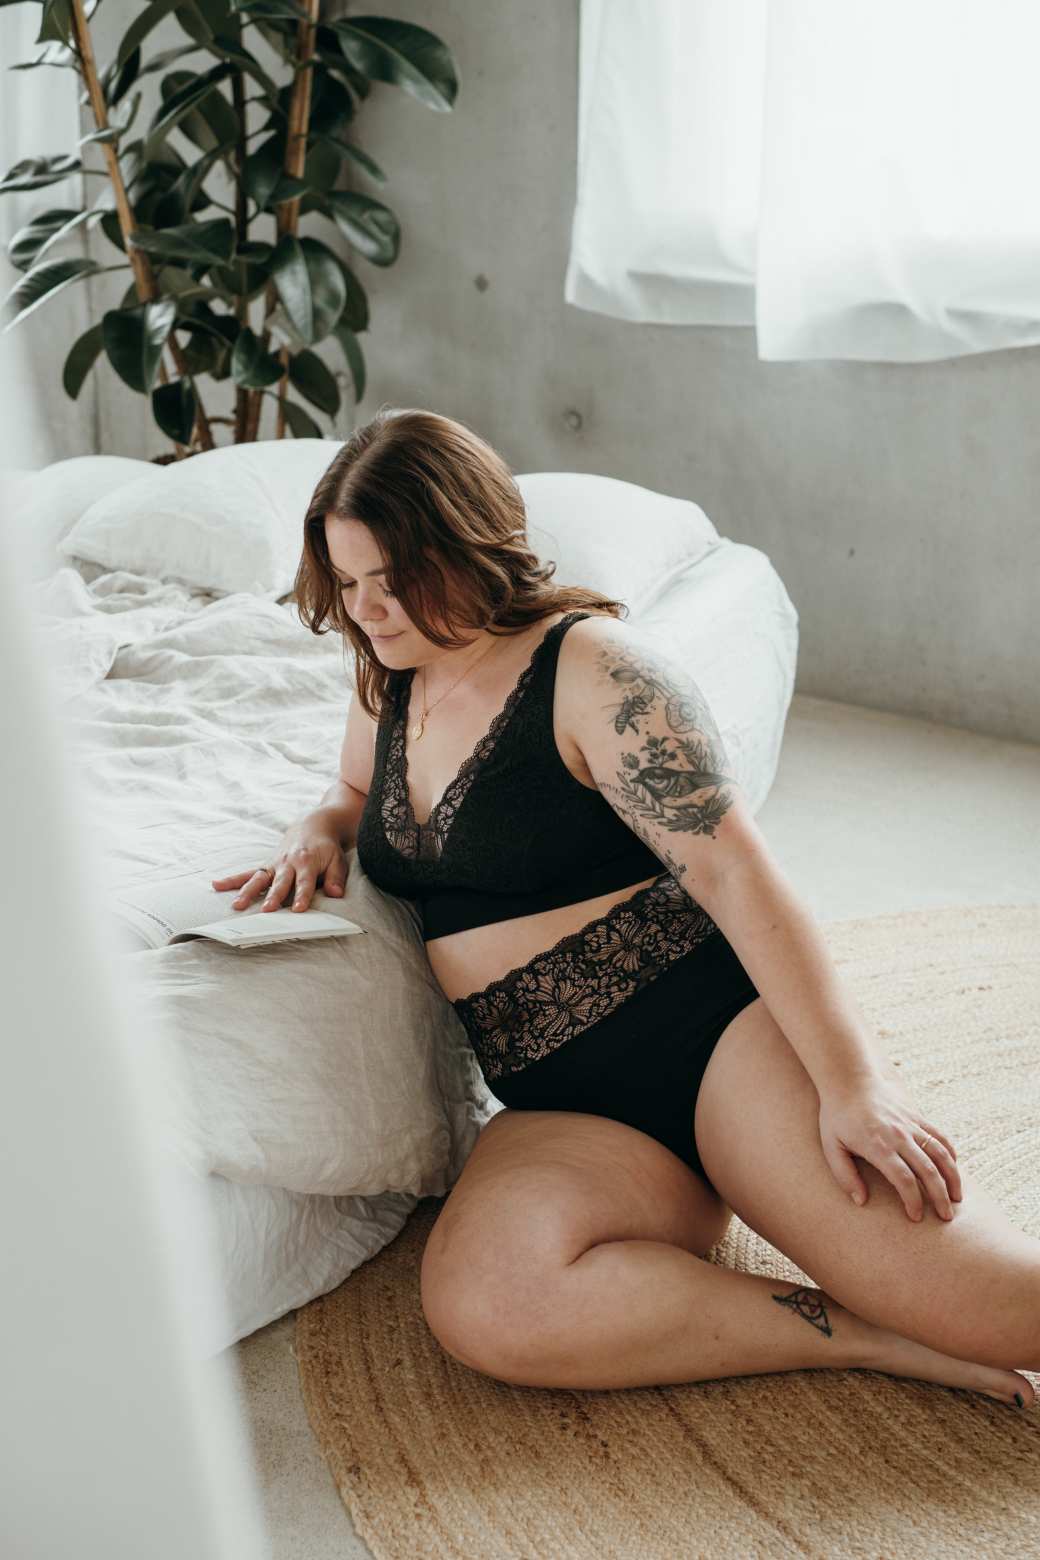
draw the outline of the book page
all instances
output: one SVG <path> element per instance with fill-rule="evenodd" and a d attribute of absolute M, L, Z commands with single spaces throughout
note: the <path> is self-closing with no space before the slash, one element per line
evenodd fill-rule
<path fill-rule="evenodd" d="M 136 933 L 150 949 L 162 947 L 184 934 L 212 936 L 214 926 L 225 928 L 218 940 L 239 944 L 247 940 L 234 929 L 259 915 L 279 929 L 276 935 L 261 927 L 249 928 L 250 934 L 266 942 L 301 936 L 307 928 L 310 936 L 318 933 L 317 913 L 337 918 L 343 929 L 363 930 L 348 915 L 342 900 L 325 894 L 320 888 L 315 890 L 306 911 L 262 911 L 262 896 L 242 911 L 230 908 L 242 889 L 214 890 L 210 879 L 235 871 L 233 867 L 216 866 L 211 870 L 194 863 L 181 874 L 141 883 L 114 896 L 109 905 L 113 913 Z M 326 936 L 331 923 L 321 922 Z M 285 925 L 286 916 L 292 917 L 292 923 Z"/>
<path fill-rule="evenodd" d="M 346 917 L 313 908 L 315 902 L 320 896 L 316 893 L 306 911 L 278 909 L 258 914 L 243 910 L 240 921 L 223 920 L 176 934 L 168 940 L 175 944 L 197 936 L 206 937 L 232 947 L 250 947 L 286 941 L 361 934 L 365 929 Z"/>

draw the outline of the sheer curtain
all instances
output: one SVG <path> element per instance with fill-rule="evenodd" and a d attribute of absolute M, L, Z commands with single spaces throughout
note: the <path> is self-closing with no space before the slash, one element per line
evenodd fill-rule
<path fill-rule="evenodd" d="M 702 0 L 581 0 L 577 195 L 565 283 L 566 302 L 623 319 L 672 324 L 755 325 L 760 359 L 930 360 L 1040 343 L 1040 5 L 1018 0 Z"/>
<path fill-rule="evenodd" d="M 0 329 L 0 395 L 4 404 L 0 427 L 0 469 L 34 469 L 56 459 L 87 453 L 94 449 L 94 374 L 73 402 L 63 391 L 61 375 L 67 350 L 92 321 L 88 309 L 88 283 L 74 283 L 7 332 Z M 72 70 L 44 66 L 29 70 L 3 69 L 0 96 L 0 176 L 25 158 L 76 152 L 79 133 L 78 78 Z M 57 208 L 80 209 L 85 199 L 83 178 L 78 174 L 39 189 L 0 194 L 0 300 L 5 300 L 24 275 L 7 259 L 6 246 L 15 233 L 40 213 Z M 40 7 L 22 4 L 2 10 L 2 67 L 36 58 L 43 50 L 34 43 L 40 28 Z M 52 259 L 85 252 L 65 242 L 43 258 Z M 90 180 L 89 198 L 96 200 L 98 180 Z"/>

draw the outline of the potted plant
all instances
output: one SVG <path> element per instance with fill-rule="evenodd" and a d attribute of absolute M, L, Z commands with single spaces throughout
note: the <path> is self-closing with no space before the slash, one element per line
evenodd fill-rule
<path fill-rule="evenodd" d="M 348 136 L 374 80 L 395 84 L 435 111 L 451 111 L 459 88 L 453 55 L 440 38 L 415 24 L 373 15 L 321 21 L 318 0 L 151 0 L 139 5 L 110 60 L 98 67 L 89 22 L 99 0 L 0 0 L 38 5 L 40 54 L 12 69 L 52 67 L 76 71 L 94 126 L 67 155 L 23 158 L 0 181 L 0 192 L 42 189 L 75 173 L 102 181 L 100 197 L 77 208 L 43 208 L 11 239 L 7 256 L 23 275 L 7 297 L 11 328 L 66 287 L 101 272 L 126 270 L 129 282 L 124 296 L 73 343 L 63 366 L 63 387 L 73 399 L 102 356 L 132 390 L 150 397 L 154 419 L 180 456 L 215 447 L 214 424 L 227 424 L 234 443 L 257 439 L 264 406 L 272 409 L 275 436 L 323 436 L 305 403 L 332 418 L 341 405 L 338 383 L 314 347 L 333 337 L 350 371 L 356 401 L 364 394 L 365 364 L 359 337 L 370 324 L 365 289 L 350 265 L 320 236 L 300 232 L 301 217 L 325 218 L 370 264 L 391 266 L 400 251 L 400 224 L 391 207 L 369 194 L 337 187 L 345 170 L 358 171 L 378 186 L 387 182 L 385 172 Z M 108 264 L 91 254 L 59 252 L 96 228 L 117 253 Z M 206 410 L 207 379 L 234 391 L 226 417 Z M 181 29 L 179 45 L 156 52 L 150 35 L 168 17 Z M 142 101 L 156 90 L 159 97 L 145 127 L 139 117 Z"/>

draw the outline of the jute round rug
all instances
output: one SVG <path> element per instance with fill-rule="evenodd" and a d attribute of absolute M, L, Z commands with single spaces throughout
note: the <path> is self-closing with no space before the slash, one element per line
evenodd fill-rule
<path fill-rule="evenodd" d="M 861 1370 L 802 1370 L 645 1388 L 593 1391 L 517 1387 L 471 1371 L 440 1348 L 421 1315 L 419 1277 L 423 1247 L 443 1199 L 421 1200 L 397 1238 L 338 1287 L 297 1312 L 296 1350 L 305 1405 L 316 1437 L 355 1526 L 378 1560 L 659 1560 L 805 1556 L 865 1560 L 929 1560 L 1036 1555 L 1040 1517 L 1040 1405 L 1022 1412 L 973 1392 Z M 854 996 L 921 1105 L 952 1137 L 961 1164 L 994 1195 L 1019 1227 L 1040 1238 L 1040 907 L 987 906 L 930 910 L 823 924 L 825 940 Z M 783 1280 L 808 1283 L 810 1277 L 736 1218 L 709 1260 Z"/>

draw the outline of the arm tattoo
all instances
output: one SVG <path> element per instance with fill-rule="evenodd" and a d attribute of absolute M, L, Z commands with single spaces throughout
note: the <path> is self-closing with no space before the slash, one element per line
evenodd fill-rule
<path fill-rule="evenodd" d="M 661 855 L 677 880 L 686 872 L 686 865 L 676 862 L 652 840 L 637 820 L 651 820 L 666 831 L 705 834 L 712 838 L 734 799 L 725 748 L 709 707 L 692 678 L 677 679 L 674 666 L 643 649 L 611 644 L 596 653 L 602 673 L 614 684 L 620 697 L 609 709 L 615 732 L 641 734 L 641 723 L 659 707 L 673 736 L 647 735 L 638 752 L 623 753 L 616 783 L 601 784 L 616 810 L 642 839 Z"/>
<path fill-rule="evenodd" d="M 777 1303 L 787 1306 L 827 1336 L 832 1336 L 833 1329 L 829 1320 L 825 1303 L 830 1298 L 820 1290 L 802 1286 L 794 1289 L 786 1295 L 772 1294 L 771 1298 Z"/>

